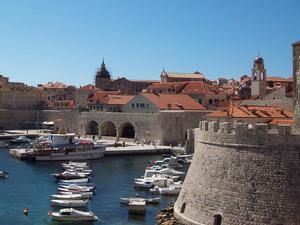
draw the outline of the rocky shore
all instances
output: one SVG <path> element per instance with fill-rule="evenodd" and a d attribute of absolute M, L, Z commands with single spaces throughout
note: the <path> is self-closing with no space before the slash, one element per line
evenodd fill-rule
<path fill-rule="evenodd" d="M 170 206 L 166 208 L 161 210 L 156 216 L 157 222 L 158 225 L 182 225 L 178 222 L 177 222 L 174 216 L 174 204 L 171 204 Z"/>

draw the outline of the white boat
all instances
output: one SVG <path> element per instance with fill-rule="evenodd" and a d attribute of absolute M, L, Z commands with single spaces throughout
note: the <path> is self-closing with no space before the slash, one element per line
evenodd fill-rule
<path fill-rule="evenodd" d="M 182 184 L 174 184 L 169 187 L 163 188 L 158 188 L 159 193 L 163 195 L 175 195 L 179 194 L 182 187 Z"/>
<path fill-rule="evenodd" d="M 68 180 L 75 179 L 88 178 L 90 174 L 91 173 L 81 173 L 66 171 L 62 172 L 64 173 L 60 173 L 50 174 L 53 176 L 57 179 L 59 180 L 62 179 L 66 179 Z"/>
<path fill-rule="evenodd" d="M 81 194 L 76 194 L 64 195 L 59 194 L 55 195 L 50 195 L 55 199 L 59 199 L 72 200 L 76 199 L 78 200 L 82 199 L 86 199 L 89 197 L 84 196 Z"/>
<path fill-rule="evenodd" d="M 143 199 L 146 203 L 147 204 L 159 204 L 160 202 L 160 198 L 143 198 L 135 197 L 132 197 L 128 198 L 120 198 L 120 203 L 125 204 L 127 204 L 128 205 L 131 200 L 142 201 Z"/>
<path fill-rule="evenodd" d="M 94 195 L 93 194 L 92 192 L 77 192 L 63 191 L 59 191 L 59 194 L 62 195 L 75 195 L 79 194 L 84 198 L 90 198 Z"/>
<path fill-rule="evenodd" d="M 136 178 L 134 184 L 135 187 L 140 188 L 153 188 L 154 186 L 163 187 L 167 187 L 174 183 L 174 180 L 171 178 L 163 174 L 157 174 L 157 171 L 155 170 L 150 170 L 146 169 L 143 178 Z"/>
<path fill-rule="evenodd" d="M 66 171 L 73 172 L 83 173 L 87 173 L 91 174 L 93 171 L 90 169 L 80 167 L 77 167 L 73 168 L 65 168 Z"/>
<path fill-rule="evenodd" d="M 164 168 L 160 170 L 157 170 L 157 173 L 169 175 L 183 175 L 186 173 L 179 171 L 175 170 L 171 168 Z"/>
<path fill-rule="evenodd" d="M 49 211 L 48 214 L 53 220 L 70 221 L 94 221 L 98 219 L 98 217 L 92 212 L 87 212 L 76 210 L 72 208 L 64 208 L 66 209 L 62 209 L 57 212 L 53 212 Z"/>
<path fill-rule="evenodd" d="M 52 206 L 70 207 L 85 207 L 87 205 L 88 201 L 89 200 L 64 200 L 56 199 L 52 199 L 51 202 Z"/>
<path fill-rule="evenodd" d="M 52 161 L 75 160 L 83 160 L 98 159 L 103 157 L 106 150 L 106 145 L 98 145 L 100 144 L 95 145 L 92 141 L 82 140 L 75 141 L 75 134 L 50 134 L 49 137 L 50 144 L 44 145 L 39 145 L 32 149 L 31 150 L 33 151 L 32 156 L 36 161 Z M 69 162 L 69 165 L 77 167 L 86 167 L 86 163 Z"/>
<path fill-rule="evenodd" d="M 63 191 L 67 190 L 72 191 L 79 191 L 84 192 L 93 191 L 94 189 L 94 187 L 88 186 L 81 186 L 72 184 L 70 185 L 59 185 L 58 188 L 59 191 Z"/>
<path fill-rule="evenodd" d="M 70 161 L 68 163 L 64 163 L 67 165 L 74 166 L 88 166 L 87 163 L 88 162 L 80 162 Z"/>
<path fill-rule="evenodd" d="M 128 212 L 132 214 L 145 214 L 146 210 L 146 201 L 144 200 L 131 200 L 128 205 Z"/>
<path fill-rule="evenodd" d="M 143 181 L 135 181 L 134 183 L 134 187 L 137 188 L 142 188 L 149 189 L 155 186 L 156 185 L 154 185 L 152 180 L 146 181 L 147 180 Z"/>
<path fill-rule="evenodd" d="M 71 184 L 72 182 L 72 184 L 79 183 L 85 183 L 89 182 L 89 178 L 83 178 L 79 179 L 74 179 L 70 180 L 64 179 L 60 180 L 60 183 L 67 183 Z"/>
<path fill-rule="evenodd" d="M 8 173 L 4 171 L 0 171 L 0 178 L 7 178 L 8 177 Z"/>

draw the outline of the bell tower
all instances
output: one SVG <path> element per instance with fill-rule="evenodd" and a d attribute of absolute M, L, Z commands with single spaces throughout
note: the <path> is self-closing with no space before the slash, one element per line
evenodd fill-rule
<path fill-rule="evenodd" d="M 294 100 L 294 130 L 296 133 L 300 133 L 300 41 L 296 42 L 297 43 L 292 44 L 293 50 L 293 78 Z"/>
<path fill-rule="evenodd" d="M 95 77 L 95 86 L 103 90 L 110 90 L 111 82 L 111 76 L 109 72 L 107 71 L 103 58 L 102 63 L 100 69 L 98 69 L 98 70 Z"/>
<path fill-rule="evenodd" d="M 256 57 L 254 60 L 251 79 L 251 96 L 256 96 L 260 98 L 264 97 L 266 94 L 266 70 L 264 66 L 264 61 L 262 57 Z"/>

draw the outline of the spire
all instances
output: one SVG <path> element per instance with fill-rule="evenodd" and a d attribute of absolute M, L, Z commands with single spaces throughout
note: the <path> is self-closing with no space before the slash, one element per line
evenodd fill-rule
<path fill-rule="evenodd" d="M 110 73 L 107 71 L 106 66 L 104 62 L 104 58 L 102 58 L 102 61 L 100 69 L 99 68 L 96 74 L 96 77 L 101 78 L 105 78 L 110 79 Z"/>
<path fill-rule="evenodd" d="M 101 69 L 105 69 L 104 56 L 102 59 Z"/>

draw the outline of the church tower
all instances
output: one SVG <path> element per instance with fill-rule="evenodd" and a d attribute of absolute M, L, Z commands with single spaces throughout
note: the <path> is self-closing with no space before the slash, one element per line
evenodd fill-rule
<path fill-rule="evenodd" d="M 111 82 L 111 76 L 109 72 L 107 70 L 103 59 L 100 69 L 99 68 L 95 76 L 95 86 L 103 90 L 110 90 Z"/>
<path fill-rule="evenodd" d="M 294 92 L 294 128 L 295 132 L 300 133 L 300 41 L 296 42 L 297 43 L 292 44 L 293 50 L 293 82 L 294 88 L 293 86 Z"/>
<path fill-rule="evenodd" d="M 251 96 L 256 96 L 260 98 L 264 97 L 266 94 L 266 71 L 264 66 L 264 62 L 263 58 L 259 57 L 256 57 L 254 60 L 251 79 Z"/>

